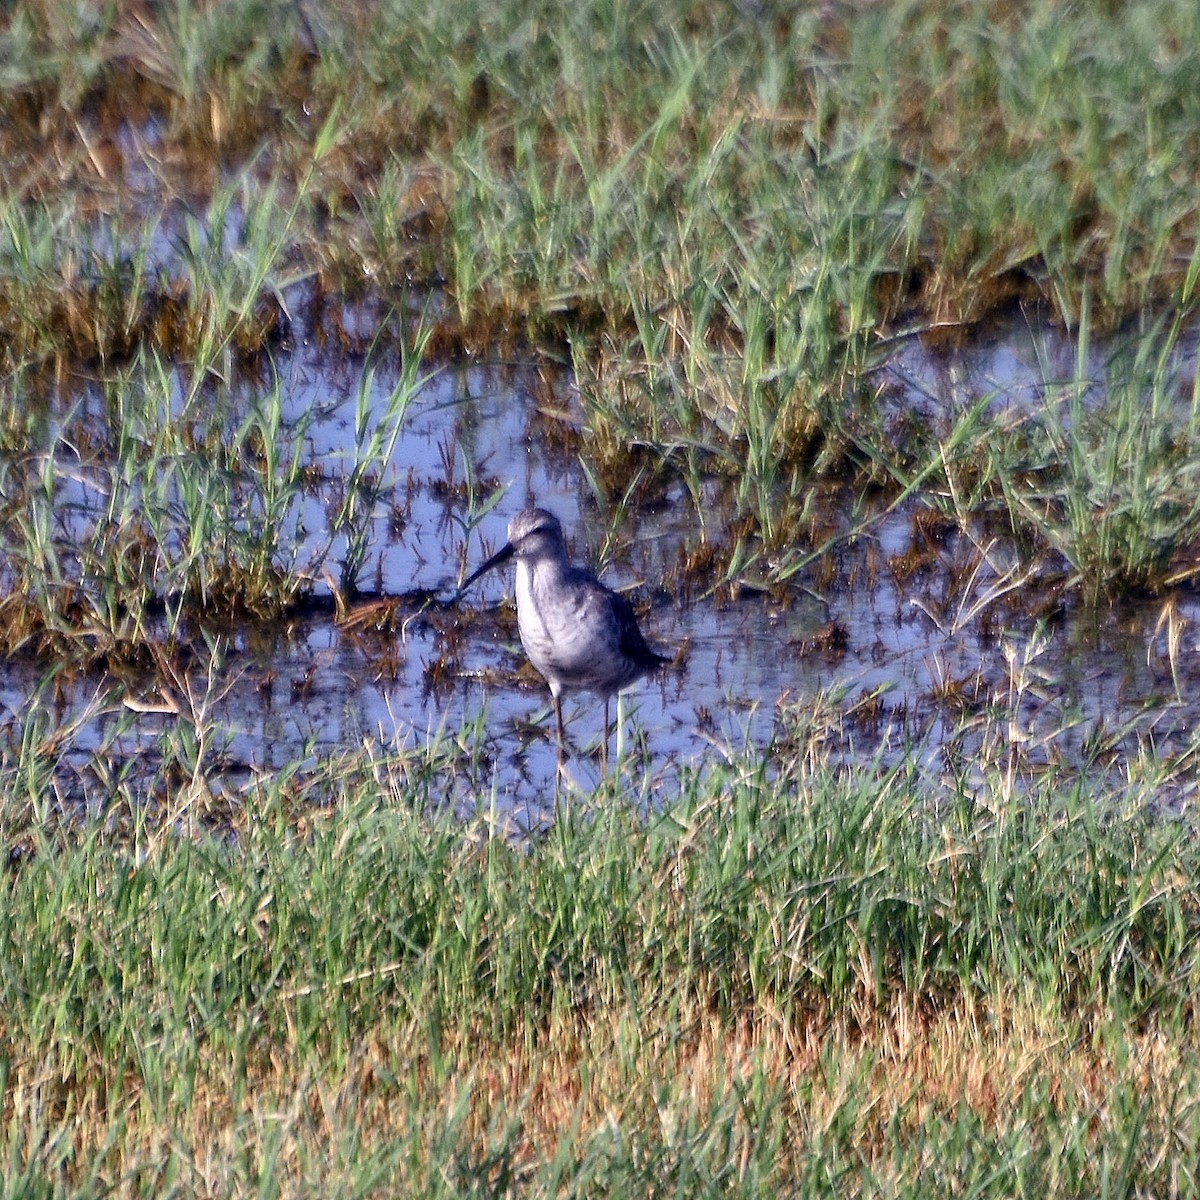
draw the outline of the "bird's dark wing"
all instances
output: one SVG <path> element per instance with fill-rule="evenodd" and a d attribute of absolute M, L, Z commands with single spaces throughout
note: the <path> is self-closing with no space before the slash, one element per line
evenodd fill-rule
<path fill-rule="evenodd" d="M 629 603 L 622 596 L 611 592 L 611 604 L 612 612 L 617 624 L 620 651 L 628 658 L 648 668 L 667 663 L 670 659 L 654 652 L 647 644 L 638 626 L 635 614 Z"/>

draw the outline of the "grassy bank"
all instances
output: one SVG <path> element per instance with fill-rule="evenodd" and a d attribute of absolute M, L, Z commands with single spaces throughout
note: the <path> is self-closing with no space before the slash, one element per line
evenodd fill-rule
<path fill-rule="evenodd" d="M 322 784 L 329 805 L 294 804 L 295 780 L 263 783 L 225 831 L 181 837 L 142 808 L 56 834 L 36 821 L 4 877 L 0 943 L 4 1094 L 0 1138 L 6 1195 L 461 1195 L 1164 1195 L 1191 1189 L 1200 1127 L 1200 1061 L 1196 1036 L 1198 846 L 1192 821 L 1152 812 L 1165 782 L 1160 765 L 1132 763 L 1122 785 L 1100 772 L 1014 783 L 999 763 L 936 778 L 902 755 L 894 765 L 833 766 L 803 711 L 781 714 L 776 747 L 742 754 L 674 785 L 651 817 L 620 796 L 574 797 L 545 838 L 526 846 L 491 836 L 486 814 L 466 823 L 411 806 L 420 757 L 343 763 Z"/>

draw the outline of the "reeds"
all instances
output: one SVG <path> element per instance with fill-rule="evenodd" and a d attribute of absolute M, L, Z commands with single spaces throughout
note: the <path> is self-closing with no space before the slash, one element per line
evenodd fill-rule
<path fill-rule="evenodd" d="M 14 428 L 19 443 L 3 464 L 5 586 L 2 638 L 10 651 L 26 644 L 88 660 L 144 659 L 149 643 L 177 639 L 182 625 L 240 617 L 276 617 L 313 590 L 328 565 L 339 569 L 343 591 L 354 588 L 366 537 L 395 481 L 386 471 L 410 401 L 422 385 L 421 350 L 426 335 L 418 320 L 414 343 L 378 412 L 366 406 L 376 375 L 369 359 L 362 367 L 357 434 L 344 463 L 324 463 L 315 482 L 306 441 L 315 413 L 290 411 L 282 375 L 275 374 L 264 384 L 178 369 L 156 353 L 146 353 L 112 377 L 106 387 L 60 417 L 44 411 L 36 427 Z M 304 503 L 315 489 L 329 498 L 329 522 L 315 529 Z M 14 389 L 13 412 L 38 403 Z"/>

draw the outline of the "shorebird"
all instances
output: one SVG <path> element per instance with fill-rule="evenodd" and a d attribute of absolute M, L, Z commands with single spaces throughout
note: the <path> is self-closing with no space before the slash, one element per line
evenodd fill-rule
<path fill-rule="evenodd" d="M 460 589 L 460 594 L 483 574 L 515 557 L 517 563 L 516 597 L 519 634 L 526 654 L 550 687 L 556 723 L 560 766 L 566 759 L 561 697 L 580 691 L 591 691 L 604 701 L 604 738 L 601 755 L 602 768 L 606 765 L 610 725 L 609 703 L 612 697 L 671 660 L 648 648 L 629 603 L 601 583 L 591 572 L 570 564 L 560 522 L 550 511 L 529 507 L 513 517 L 508 530 L 508 543 L 468 577 Z"/>

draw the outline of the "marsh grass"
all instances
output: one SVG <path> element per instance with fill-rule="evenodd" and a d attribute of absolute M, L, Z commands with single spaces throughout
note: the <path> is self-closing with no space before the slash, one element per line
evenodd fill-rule
<path fill-rule="evenodd" d="M 500 829 L 482 729 L 443 730 L 419 748 L 295 762 L 235 789 L 222 775 L 223 622 L 285 614 L 327 567 L 353 591 L 414 391 L 434 352 L 501 343 L 575 367 L 588 477 L 611 526 L 637 501 L 681 483 L 702 533 L 680 574 L 715 590 L 745 583 L 778 596 L 902 505 L 924 504 L 967 539 L 1006 537 L 991 587 L 1061 576 L 1091 596 L 1164 588 L 1194 576 L 1197 377 L 1189 327 L 1196 306 L 1197 8 L 1180 0 L 1121 6 L 920 2 L 840 6 L 578 3 L 321 6 L 275 2 L 84 6 L 36 0 L 0 18 L 0 643 L 56 664 L 0 742 L 0 825 L 10 857 L 0 905 L 0 1196 L 61 1195 L 1177 1195 L 1194 1191 L 1200 1116 L 1194 747 L 1174 760 L 1100 732 L 1077 754 L 1033 726 L 1039 636 L 1003 642 L 1012 677 L 1005 695 L 942 679 L 938 701 L 956 724 L 936 756 L 896 734 L 875 757 L 841 760 L 845 737 L 823 702 L 781 709 L 766 749 L 733 748 L 666 782 L 636 762 L 596 797 L 572 795 L 537 837 Z M 984 396 L 928 420 L 894 420 L 876 372 L 896 337 L 960 338 L 1018 306 L 1076 331 L 1078 362 L 1021 410 Z M 271 357 L 284 354 L 302 304 L 325 316 L 308 334 L 364 350 L 353 461 L 313 472 L 302 451 L 313 413 L 292 413 Z M 114 685 L 64 724 L 55 699 L 57 673 L 99 660 Z M 368 400 L 386 326 L 400 328 L 397 385 L 376 412 Z M 465 532 L 499 497 L 464 459 Z M 146 754 L 122 753 L 133 711 L 156 713 L 162 733 Z M 300 505 L 317 488 L 330 526 L 304 542 Z M 348 332 L 345 303 L 367 296 L 375 328 Z M 1117 335 L 1100 381 L 1087 347 Z M 74 743 L 95 717 L 108 723 L 89 751 Z M 936 619 L 959 622 L 966 602 L 951 595 Z M 832 520 L 828 496 L 841 484 L 848 516 Z"/>
<path fill-rule="evenodd" d="M 997 21 L 989 5 L 928 3 L 817 11 L 784 6 L 732 14 L 690 1 L 634 10 L 602 0 L 563 11 L 394 6 L 376 13 L 329 9 L 310 16 L 288 4 L 172 5 L 153 15 L 118 4 L 86 21 L 53 1 L 27 6 L 9 22 L 8 151 L 27 168 L 10 183 L 18 207 L 47 192 L 28 138 L 31 106 L 89 118 L 66 126 L 54 162 L 69 211 L 90 194 L 110 189 L 131 149 L 112 133 L 123 118 L 152 130 L 157 201 L 188 194 L 185 184 L 267 161 L 292 176 L 297 222 L 277 227 L 294 255 L 322 268 L 335 288 L 358 279 L 446 283 L 462 319 L 487 334 L 496 313 L 562 333 L 580 319 L 628 336 L 636 303 L 669 307 L 703 280 L 733 309 L 755 294 L 786 298 L 842 339 L 902 313 L 939 322 L 972 322 L 1014 299 L 1041 295 L 1073 322 L 1086 286 L 1115 317 L 1177 296 L 1191 253 L 1194 220 L 1187 165 L 1197 155 L 1194 89 L 1189 86 L 1196 16 L 1175 0 L 1109 12 L 1030 2 Z"/>
<path fill-rule="evenodd" d="M 412 398 L 423 384 L 421 351 L 429 328 L 417 321 L 413 344 L 377 413 L 368 410 L 376 373 L 369 358 L 362 366 L 356 436 L 345 463 L 324 465 L 332 515 L 324 530 L 304 531 L 302 501 L 312 489 L 306 441 L 315 413 L 290 414 L 283 378 L 275 373 L 265 386 L 228 380 L 211 370 L 181 370 L 154 352 L 139 357 L 105 387 L 62 415 L 47 413 L 22 428 L 20 442 L 4 461 L 5 640 L 10 650 L 30 642 L 34 647 L 85 650 L 89 657 L 112 661 L 144 655 L 150 642 L 176 639 L 197 615 L 212 620 L 278 616 L 311 590 L 327 562 L 339 564 L 345 588 L 356 581 L 366 531 L 393 481 L 384 473 Z"/>
<path fill-rule="evenodd" d="M 928 482 L 946 498 L 945 508 L 965 525 L 973 514 L 999 510 L 1026 550 L 1049 549 L 1091 601 L 1120 593 L 1158 591 L 1189 577 L 1200 536 L 1200 512 L 1193 497 L 1197 439 L 1197 364 L 1189 340 L 1181 336 L 1180 323 L 1161 320 L 1127 331 L 1112 343 L 1098 376 L 1091 361 L 1091 326 L 1086 305 L 1079 326 L 1075 362 L 1067 378 L 1056 377 L 1047 365 L 1037 399 L 1029 405 L 998 406 L 998 397 L 987 397 L 957 420 L 954 435 L 938 444 L 942 468 Z"/>
<path fill-rule="evenodd" d="M 680 479 L 725 566 L 714 582 L 783 583 L 822 543 L 811 535 L 813 485 L 834 476 L 868 487 L 907 476 L 934 488 L 947 441 L 919 428 L 899 440 L 876 409 L 874 371 L 898 330 L 952 338 L 1020 304 L 1096 338 L 1138 321 L 1184 328 L 1195 301 L 1196 44 L 1196 15 L 1176 0 L 1105 10 L 1030 1 L 999 18 L 987 2 L 724 10 L 685 1 L 635 9 L 605 0 L 570 7 L 321 9 L 285 4 L 114 6 L 87 16 L 49 0 L 15 12 L 1 35 L 10 52 L 0 148 L 16 166 L 0 191 L 0 262 L 4 267 L 0 349 L 10 370 L 98 361 L 113 380 L 141 353 L 182 356 L 200 373 L 285 345 L 302 281 L 327 315 L 363 292 L 402 306 L 413 290 L 438 296 L 429 349 L 519 342 L 534 353 L 571 357 L 582 392 L 591 475 L 610 499 Z M 977 461 L 951 463 L 984 508 L 1001 492 L 1019 532 L 1055 549 L 1091 590 L 1156 588 L 1182 570 L 1168 543 L 1190 544 L 1191 514 L 1172 497 L 1171 471 L 1189 472 L 1185 452 L 1146 429 L 1103 430 L 1049 417 L 1033 463 L 1001 462 L 992 425 L 979 425 Z M 1161 409 L 1148 356 L 1143 376 L 1119 383 L 1112 403 L 1130 418 Z M 729 518 L 714 528 L 703 503 L 714 478 L 728 481 Z M 50 142 L 34 138 L 37 112 L 59 113 Z"/>
<path fill-rule="evenodd" d="M 1117 583 L 1134 589 L 1159 586 L 1176 556 L 1191 558 L 1200 537 L 1200 511 L 1195 498 L 1193 459 L 1198 427 L 1194 385 L 1182 394 L 1172 361 L 1173 339 L 1159 330 L 1146 331 L 1126 354 L 1113 358 L 1099 400 L 1089 401 L 1085 369 L 1088 344 L 1084 320 L 1075 379 L 1050 396 L 1040 429 L 1044 448 L 1065 466 L 1049 494 L 1015 482 L 1017 474 L 1004 472 L 998 476 L 1013 512 L 1059 551 L 1078 575 L 1098 591 Z"/>
<path fill-rule="evenodd" d="M 25 1193 L 299 1195 L 317 1187 L 350 1195 L 563 1194 L 826 1194 L 833 1181 L 865 1193 L 928 1194 L 929 1179 L 998 1196 L 1036 1185 L 1050 1195 L 1150 1193 L 1188 1185 L 1197 1133 L 1195 836 L 1189 816 L 1155 815 L 1161 766 L 1128 787 L 1100 771 L 1025 777 L 1016 793 L 989 755 L 971 776 L 932 776 L 912 757 L 836 766 L 819 708 L 781 709 L 774 748 L 730 752 L 724 765 L 682 778 L 651 814 L 615 795 L 573 798 L 546 834 L 524 844 L 496 836 L 486 805 L 469 820 L 434 805 L 450 746 L 328 763 L 301 793 L 295 773 L 263 778 L 215 824 L 167 819 L 115 789 L 103 818 L 57 826 L 43 814 L 22 827 L 21 851 L 6 876 L 1 934 L 5 1091 L 0 1138 L 8 1185 Z M 41 796 L 34 740 L 0 764 L 9 795 Z"/>

